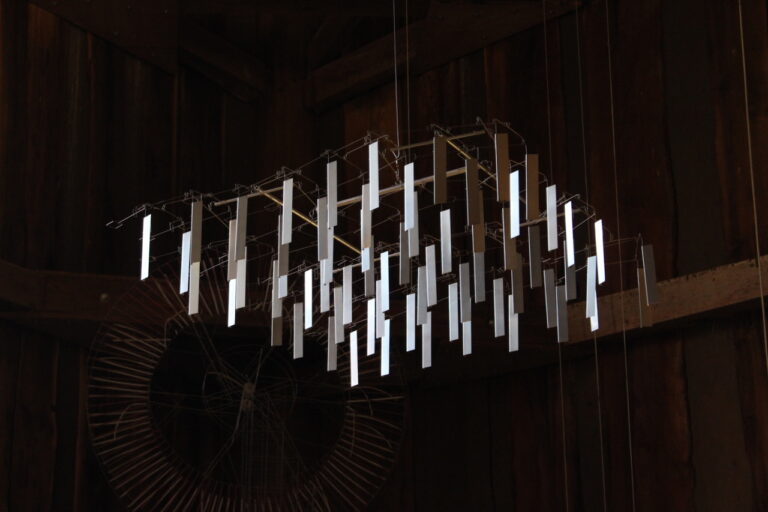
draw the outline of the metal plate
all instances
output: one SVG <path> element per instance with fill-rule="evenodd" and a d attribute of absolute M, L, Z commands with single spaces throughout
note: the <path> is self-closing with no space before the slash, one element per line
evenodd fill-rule
<path fill-rule="evenodd" d="M 293 305 L 293 358 L 298 359 L 303 357 L 303 315 L 304 307 L 303 303 L 299 302 Z"/>
<path fill-rule="evenodd" d="M 230 327 L 235 325 L 236 311 L 237 279 L 233 279 L 228 281 L 228 297 L 227 320 L 227 326 Z"/>
<path fill-rule="evenodd" d="M 508 133 L 495 133 L 494 138 L 496 174 L 497 201 L 509 201 L 509 158 Z"/>
<path fill-rule="evenodd" d="M 337 161 L 331 161 L 327 163 L 326 170 L 327 200 L 327 227 L 335 227 L 338 223 L 338 182 Z"/>
<path fill-rule="evenodd" d="M 330 311 L 330 283 L 323 283 L 321 279 L 320 288 L 320 312 L 323 313 Z"/>
<path fill-rule="evenodd" d="M 411 351 L 415 350 L 416 326 L 416 295 L 412 293 L 406 296 L 406 351 Z"/>
<path fill-rule="evenodd" d="M 431 312 L 429 312 L 423 325 L 421 327 L 422 341 L 422 368 L 426 368 L 431 367 L 432 359 L 432 335 Z"/>
<path fill-rule="evenodd" d="M 283 328 L 283 321 L 282 317 L 271 318 L 271 341 L 270 339 L 271 346 L 282 346 Z"/>
<path fill-rule="evenodd" d="M 199 309 L 199 287 L 201 264 L 202 217 L 202 212 L 203 206 L 202 201 L 194 201 L 191 206 L 190 251 L 189 297 L 188 298 L 188 315 L 198 314 Z"/>
<path fill-rule="evenodd" d="M 547 241 L 548 252 L 558 249 L 558 236 L 557 213 L 557 188 L 554 184 L 545 188 L 546 204 Z"/>
<path fill-rule="evenodd" d="M 289 245 L 292 241 L 292 230 L 293 208 L 293 178 L 290 178 L 283 181 L 282 206 L 282 230 L 281 243 L 284 245 Z"/>
<path fill-rule="evenodd" d="M 337 368 L 337 349 L 335 341 L 336 337 L 335 330 L 336 321 L 333 315 L 328 317 L 327 344 L 327 371 L 335 371 Z"/>
<path fill-rule="evenodd" d="M 520 234 L 520 209 L 521 205 L 520 196 L 520 171 L 513 171 L 510 175 L 510 212 L 509 235 L 510 238 L 517 238 Z"/>
<path fill-rule="evenodd" d="M 433 138 L 433 200 L 434 204 L 446 203 L 447 199 L 447 140 L 443 135 L 438 135 Z"/>
<path fill-rule="evenodd" d="M 540 214 L 539 203 L 539 154 L 526 154 L 526 217 L 528 221 L 538 219 Z"/>
<path fill-rule="evenodd" d="M 585 290 L 586 290 L 586 308 L 585 315 L 588 319 L 596 314 L 596 256 L 590 256 L 587 260 L 587 266 Z"/>
<path fill-rule="evenodd" d="M 426 247 L 426 276 L 427 306 L 429 307 L 434 306 L 437 302 L 436 265 L 436 256 L 435 245 L 432 244 Z"/>
<path fill-rule="evenodd" d="M 369 160 L 369 172 L 370 198 L 369 207 L 371 211 L 377 209 L 379 206 L 379 145 L 377 140 L 368 146 Z"/>
<path fill-rule="evenodd" d="M 304 272 L 304 328 L 309 329 L 313 326 L 313 270 L 310 268 Z"/>
<path fill-rule="evenodd" d="M 189 287 L 188 308 L 188 314 L 191 315 L 199 313 L 199 299 L 200 267 L 200 261 L 190 263 Z"/>
<path fill-rule="evenodd" d="M 413 228 L 407 231 L 409 238 L 408 244 L 409 250 L 409 258 L 419 257 L 420 251 L 419 217 L 419 202 L 418 195 L 414 195 L 414 211 L 413 215 L 414 219 L 414 224 Z"/>
<path fill-rule="evenodd" d="M 419 266 L 417 270 L 417 324 L 421 325 L 425 324 L 427 312 L 427 285 L 426 266 Z"/>
<path fill-rule="evenodd" d="M 460 318 L 461 322 L 465 322 L 471 320 L 471 305 L 470 282 L 470 268 L 469 263 L 461 263 L 459 266 L 459 283 L 460 305 Z"/>
<path fill-rule="evenodd" d="M 356 330 L 350 333 L 350 347 L 349 351 L 350 357 L 350 386 L 353 387 L 357 386 L 359 384 L 358 367 L 358 334 Z"/>
<path fill-rule="evenodd" d="M 513 309 L 514 313 L 519 314 L 524 312 L 524 291 L 522 270 L 514 269 L 510 272 L 512 295 L 514 299 Z"/>
<path fill-rule="evenodd" d="M 472 240 L 473 252 L 478 253 L 485 252 L 486 248 L 485 238 L 486 236 L 485 224 L 477 224 L 472 226 L 471 230 L 472 236 Z"/>
<path fill-rule="evenodd" d="M 237 235 L 236 230 L 237 224 L 236 220 L 233 219 L 228 221 L 228 242 L 227 265 L 227 280 L 230 281 L 236 278 L 237 269 L 236 264 L 237 264 L 236 253 L 236 239 Z"/>
<path fill-rule="evenodd" d="M 557 332 L 558 342 L 567 342 L 569 337 L 568 322 L 568 316 L 566 298 L 565 285 L 556 286 L 557 319 Z"/>
<path fill-rule="evenodd" d="M 151 240 L 151 214 L 144 216 L 142 230 L 141 253 L 141 280 L 147 279 L 149 275 L 150 244 Z"/>
<path fill-rule="evenodd" d="M 458 287 L 458 283 L 450 283 L 448 287 L 449 318 L 449 341 L 455 341 L 459 339 L 459 310 Z"/>
<path fill-rule="evenodd" d="M 451 223 L 451 213 L 450 209 L 446 209 L 440 212 L 440 236 L 441 258 L 441 274 L 444 274 L 452 272 L 452 246 Z"/>
<path fill-rule="evenodd" d="M 399 276 L 398 283 L 402 286 L 410 283 L 410 262 L 408 244 L 408 236 L 403 224 L 402 222 L 398 224 L 400 229 L 399 234 L 399 253 L 398 257 L 399 267 Z"/>
<path fill-rule="evenodd" d="M 462 323 L 462 355 L 465 356 L 472 354 L 472 321 L 466 321 Z"/>
<path fill-rule="evenodd" d="M 497 278 L 493 280 L 493 296 L 494 318 L 494 333 L 495 337 L 502 337 L 505 333 L 505 321 L 504 298 L 504 287 L 503 278 Z"/>
<path fill-rule="evenodd" d="M 528 227 L 529 268 L 530 288 L 532 289 L 542 286 L 541 250 L 540 230 L 538 225 Z"/>
<path fill-rule="evenodd" d="M 246 307 L 247 269 L 247 256 L 244 258 L 237 261 L 237 272 L 236 279 L 237 283 L 236 288 L 236 309 L 240 309 Z"/>
<path fill-rule="evenodd" d="M 513 261 L 513 252 L 515 249 L 515 244 L 509 235 L 509 208 L 501 208 L 502 216 L 502 241 L 503 253 L 504 269 L 509 271 L 512 267 Z"/>
<path fill-rule="evenodd" d="M 382 338 L 381 346 L 380 369 L 380 375 L 385 376 L 389 375 L 390 369 L 390 319 L 386 319 L 384 323 L 384 332 Z"/>
<path fill-rule="evenodd" d="M 480 303 L 485 302 L 486 289 L 485 276 L 485 252 L 473 252 L 474 288 L 474 303 Z"/>
<path fill-rule="evenodd" d="M 597 280 L 598 284 L 602 284 L 606 281 L 605 257 L 604 250 L 603 227 L 603 220 L 598 220 L 594 223 L 595 241 L 595 247 L 597 259 Z"/>
<path fill-rule="evenodd" d="M 567 259 L 563 257 L 562 261 L 564 268 L 564 272 L 566 291 L 566 301 L 575 300 L 577 297 L 576 270 L 576 266 L 567 266 Z"/>
<path fill-rule="evenodd" d="M 317 260 L 321 261 L 327 258 L 327 231 L 328 227 L 327 222 L 328 218 L 327 201 L 327 197 L 319 197 L 317 205 L 317 225 L 318 223 L 317 232 Z"/>
<path fill-rule="evenodd" d="M 375 299 L 369 299 L 367 302 L 367 355 L 370 356 L 375 353 L 376 325 L 376 303 Z"/>
<path fill-rule="evenodd" d="M 182 236 L 181 254 L 179 293 L 182 294 L 189 292 L 190 252 L 190 243 L 191 231 L 185 231 Z"/>
<path fill-rule="evenodd" d="M 273 260 L 272 265 L 272 282 L 271 280 L 272 293 L 271 310 L 272 318 L 280 318 L 282 315 L 282 301 L 278 298 L 279 278 L 279 265 L 277 260 Z"/>
<path fill-rule="evenodd" d="M 656 273 L 654 252 L 652 244 L 646 244 L 641 247 L 641 251 L 643 264 L 647 305 L 656 304 L 659 300 L 659 296 Z"/>
<path fill-rule="evenodd" d="M 573 266 L 575 262 L 574 235 L 573 230 L 573 224 L 572 201 L 567 201 L 564 206 L 565 225 L 566 243 L 566 257 L 568 266 Z"/>
<path fill-rule="evenodd" d="M 342 269 L 343 311 L 343 325 L 349 325 L 352 321 L 352 301 L 353 297 L 352 280 L 352 275 L 353 269 L 352 265 L 347 265 Z"/>
<path fill-rule="evenodd" d="M 381 310 L 384 312 L 388 311 L 390 306 L 390 288 L 389 265 L 389 251 L 384 251 L 379 255 L 381 288 L 381 297 L 382 301 Z"/>
<path fill-rule="evenodd" d="M 362 185 L 361 227 L 361 248 L 372 248 L 372 218 L 370 204 L 371 196 L 371 192 L 369 184 Z"/>
<path fill-rule="evenodd" d="M 482 206 L 480 202 L 481 194 L 480 194 L 478 174 L 478 164 L 476 159 L 470 158 L 465 161 L 466 170 L 465 174 L 466 194 L 467 226 L 483 223 L 483 219 Z"/>
<path fill-rule="evenodd" d="M 375 285 L 376 297 L 375 295 L 376 312 L 375 310 L 376 318 L 376 339 L 382 339 L 384 332 L 384 319 L 385 321 L 384 313 L 382 310 L 382 288 L 380 280 L 376 280 Z"/>
<path fill-rule="evenodd" d="M 414 176 L 414 163 L 407 163 L 404 168 L 404 186 L 403 190 L 404 194 L 404 222 L 406 231 L 410 231 L 415 226 L 415 210 L 416 212 L 415 201 Z"/>
<path fill-rule="evenodd" d="M 344 338 L 343 315 L 343 288 L 340 286 L 335 286 L 333 292 L 335 325 L 334 329 L 335 337 L 335 343 L 342 343 Z"/>
<path fill-rule="evenodd" d="M 515 352 L 519 350 L 519 315 L 513 311 L 514 307 L 514 299 L 511 293 L 508 297 L 508 352 Z"/>
<path fill-rule="evenodd" d="M 546 322 L 546 327 L 551 328 L 556 327 L 557 321 L 557 311 L 555 291 L 555 273 L 553 269 L 545 269 L 543 274 L 544 278 L 544 292 L 545 300 Z"/>

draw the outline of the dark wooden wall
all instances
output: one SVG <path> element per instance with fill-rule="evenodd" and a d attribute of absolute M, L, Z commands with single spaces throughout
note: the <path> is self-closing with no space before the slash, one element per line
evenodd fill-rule
<path fill-rule="evenodd" d="M 602 510 L 632 510 L 632 487 L 637 510 L 768 510 L 768 384 L 758 309 L 694 319 L 679 328 L 628 335 L 626 357 L 620 339 L 598 340 L 588 357 L 565 348 L 563 368 L 548 366 L 496 377 L 441 385 L 412 384 L 408 433 L 394 473 L 373 506 L 377 510 Z M 547 120 L 544 35 L 541 25 L 411 79 L 410 125 L 423 133 L 429 123 L 469 124 L 478 116 L 509 120 L 543 158 L 543 167 L 562 187 L 588 196 L 612 232 L 654 243 L 660 280 L 755 256 L 755 242 L 736 3 L 727 0 L 609 1 L 616 152 L 614 162 L 605 2 L 586 2 L 578 16 L 568 15 L 547 24 L 551 119 Z M 135 275 L 138 266 L 135 233 L 108 230 L 103 225 L 138 204 L 193 190 L 216 190 L 251 181 L 284 165 L 296 165 L 369 131 L 395 133 L 394 95 L 391 83 L 318 113 L 304 107 L 304 91 L 294 69 L 275 69 L 281 86 L 268 96 L 246 104 L 184 66 L 173 76 L 38 8 L 17 0 L 0 0 L 0 257 L 33 268 Z M 88 338 L 72 343 L 3 322 L 0 333 L 0 510 L 111 510 L 118 507 L 90 451 L 84 411 Z M 765 1 L 742 0 L 760 239 L 768 246 L 768 173 L 768 20 Z M 625 271 L 624 286 L 633 286 L 634 277 Z"/>

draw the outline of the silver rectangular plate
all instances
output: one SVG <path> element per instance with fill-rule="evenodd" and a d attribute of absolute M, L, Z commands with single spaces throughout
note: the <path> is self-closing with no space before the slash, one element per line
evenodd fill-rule
<path fill-rule="evenodd" d="M 382 304 L 380 309 L 384 312 L 388 311 L 390 306 L 390 288 L 389 265 L 389 251 L 385 251 L 380 254 L 379 260 L 380 266 L 381 294 Z"/>
<path fill-rule="evenodd" d="M 526 217 L 528 221 L 538 219 L 540 213 L 539 204 L 539 154 L 526 154 Z"/>
<path fill-rule="evenodd" d="M 502 216 L 502 241 L 503 255 L 504 269 L 509 271 L 512 267 L 513 261 L 513 252 L 515 249 L 515 243 L 509 235 L 509 226 L 510 222 L 509 217 L 509 208 L 501 208 Z"/>
<path fill-rule="evenodd" d="M 303 358 L 303 311 L 304 305 L 300 302 L 294 304 L 293 309 L 293 359 Z"/>
<path fill-rule="evenodd" d="M 659 300 L 659 295 L 657 283 L 654 252 L 652 244 L 646 244 L 641 247 L 641 251 L 644 271 L 647 305 L 656 304 Z"/>
<path fill-rule="evenodd" d="M 335 227 L 338 223 L 338 184 L 337 161 L 334 160 L 327 163 L 326 170 L 327 200 L 327 227 Z"/>
<path fill-rule="evenodd" d="M 245 258 L 248 212 L 248 195 L 244 195 L 237 198 L 236 209 L 236 221 L 237 225 L 236 230 L 236 240 L 235 244 L 236 248 L 236 258 L 238 261 Z"/>
<path fill-rule="evenodd" d="M 370 184 L 364 184 L 362 187 L 362 197 L 360 214 L 361 216 L 361 248 L 372 248 L 372 218 L 370 206 L 371 193 Z"/>
<path fill-rule="evenodd" d="M 433 306 L 437 303 L 436 264 L 436 256 L 435 245 L 432 244 L 426 247 L 426 271 L 427 305 L 429 307 Z"/>
<path fill-rule="evenodd" d="M 400 222 L 399 225 L 400 229 L 399 238 L 399 253 L 398 257 L 399 265 L 399 278 L 398 282 L 401 286 L 410 283 L 410 262 L 408 244 L 408 235 L 404 227 L 404 223 Z"/>
<path fill-rule="evenodd" d="M 509 186 L 508 182 L 509 178 L 509 158 L 508 133 L 498 133 L 494 134 L 495 150 L 497 200 L 500 202 L 509 200 Z"/>
<path fill-rule="evenodd" d="M 334 316 L 332 315 L 328 317 L 327 344 L 327 371 L 335 371 L 337 368 L 337 349 L 335 341 L 336 337 L 335 330 L 336 322 Z"/>
<path fill-rule="evenodd" d="M 370 356 L 375 353 L 376 325 L 376 303 L 375 299 L 368 299 L 367 304 L 367 355 Z"/>
<path fill-rule="evenodd" d="M 443 135 L 438 135 L 433 138 L 433 200 L 434 204 L 446 203 L 447 199 L 447 140 Z"/>
<path fill-rule="evenodd" d="M 189 292 L 189 281 L 190 259 L 190 243 L 191 231 L 185 231 L 182 236 L 181 255 L 180 276 L 179 293 L 182 294 Z"/>
<path fill-rule="evenodd" d="M 382 310 L 382 288 L 380 280 L 376 280 L 375 285 L 376 297 L 375 295 L 376 307 L 376 339 L 382 339 L 384 332 L 384 313 Z"/>
<path fill-rule="evenodd" d="M 414 163 L 407 163 L 404 168 L 404 222 L 406 231 L 410 231 L 415 226 L 415 200 L 414 177 Z"/>
<path fill-rule="evenodd" d="M 411 293 L 406 296 L 406 351 L 411 351 L 415 350 L 416 324 L 416 294 Z"/>
<path fill-rule="evenodd" d="M 469 321 L 462 322 L 462 355 L 465 356 L 472 354 L 472 324 L 471 320 Z"/>
<path fill-rule="evenodd" d="M 557 326 L 557 311 L 555 285 L 555 271 L 552 269 L 545 269 L 543 274 L 544 280 L 545 312 L 546 310 L 546 328 L 552 328 Z"/>
<path fill-rule="evenodd" d="M 327 197 L 319 197 L 317 205 L 317 245 L 318 251 L 317 258 L 319 262 L 327 258 L 327 231 L 328 227 L 327 222 L 328 218 L 327 203 Z"/>
<path fill-rule="evenodd" d="M 477 303 L 485 302 L 486 289 L 485 276 L 485 252 L 475 252 L 473 255 L 474 285 L 474 302 Z"/>
<path fill-rule="evenodd" d="M 362 248 L 361 255 L 361 272 L 367 272 L 371 270 L 371 263 L 372 259 L 371 256 L 373 252 L 373 249 L 369 247 L 370 248 Z"/>
<path fill-rule="evenodd" d="M 282 316 L 282 302 L 278 296 L 279 280 L 279 265 L 277 260 L 273 260 L 272 265 L 272 281 L 271 279 L 272 295 L 271 307 L 272 313 L 272 318 L 278 318 Z"/>
<path fill-rule="evenodd" d="M 563 257 L 562 261 L 564 268 L 564 273 L 566 289 L 566 301 L 575 300 L 577 297 L 576 269 L 576 266 L 567 266 L 567 259 Z"/>
<path fill-rule="evenodd" d="M 380 375 L 385 376 L 389 375 L 390 369 L 390 319 L 386 319 L 384 323 L 384 332 L 382 337 L 380 363 Z"/>
<path fill-rule="evenodd" d="M 334 302 L 333 309 L 336 323 L 335 326 L 335 341 L 337 344 L 342 342 L 344 337 L 343 316 L 343 290 L 342 286 L 334 286 L 333 293 L 333 298 Z"/>
<path fill-rule="evenodd" d="M 413 214 L 414 224 L 412 229 L 408 230 L 409 242 L 408 240 L 409 254 L 409 258 L 418 257 L 420 253 L 419 215 L 419 202 L 418 195 L 414 195 L 413 202 L 414 206 L 414 210 Z"/>
<path fill-rule="evenodd" d="M 558 249 L 558 236 L 557 213 L 557 188 L 554 184 L 545 188 L 546 206 L 547 240 L 547 245 L 548 251 L 552 251 Z"/>
<path fill-rule="evenodd" d="M 191 234 L 190 239 L 190 263 L 201 262 L 202 232 L 202 221 L 203 205 L 202 201 L 194 201 L 191 205 L 191 225 L 190 230 Z"/>
<path fill-rule="evenodd" d="M 503 278 L 497 278 L 493 280 L 493 291 L 494 323 L 494 333 L 495 337 L 502 337 L 505 333 L 505 321 L 504 298 L 504 287 Z"/>
<path fill-rule="evenodd" d="M 236 279 L 228 280 L 228 305 L 227 322 L 227 326 L 230 327 L 235 325 L 236 311 L 237 282 Z"/>
<path fill-rule="evenodd" d="M 371 211 L 379 207 L 379 145 L 377 140 L 368 146 L 369 154 L 369 172 L 370 194 L 370 201 L 369 206 Z"/>
<path fill-rule="evenodd" d="M 309 329 L 313 326 L 313 270 L 310 268 L 304 272 L 304 328 Z"/>
<path fill-rule="evenodd" d="M 441 274 L 444 274 L 452 272 L 452 248 L 451 225 L 451 213 L 450 209 L 441 210 L 440 217 L 440 236 L 441 258 Z"/>
<path fill-rule="evenodd" d="M 603 235 L 603 220 L 598 220 L 594 223 L 595 241 L 595 247 L 597 259 L 597 280 L 598 284 L 602 284 L 606 281 L 605 268 L 604 240 Z"/>
<path fill-rule="evenodd" d="M 289 245 L 292 241 L 292 230 L 293 208 L 293 177 L 283 181 L 282 204 L 282 210 L 281 243 L 284 245 Z"/>
<path fill-rule="evenodd" d="M 566 299 L 565 286 L 561 285 L 556 287 L 557 318 L 557 332 L 558 342 L 567 342 L 569 337 L 568 326 L 568 315 Z"/>
<path fill-rule="evenodd" d="M 283 326 L 283 320 L 281 316 L 276 318 L 272 318 L 271 323 L 271 346 L 282 346 Z"/>
<path fill-rule="evenodd" d="M 417 325 L 423 325 L 426 320 L 427 310 L 427 299 L 426 266 L 419 266 L 417 270 Z"/>
<path fill-rule="evenodd" d="M 573 224 L 572 201 L 567 201 L 564 206 L 565 227 L 566 241 L 566 257 L 568 266 L 573 266 L 575 262 L 574 235 L 573 230 Z"/>
<path fill-rule="evenodd" d="M 353 387 L 357 386 L 359 384 L 358 367 L 358 334 L 356 330 L 350 333 L 350 347 L 349 351 L 350 357 L 350 386 Z"/>
<path fill-rule="evenodd" d="M 466 170 L 465 174 L 467 219 L 467 226 L 483 223 L 482 217 L 481 204 L 479 204 L 480 196 L 478 173 L 478 164 L 476 159 L 470 158 L 465 161 Z"/>
<path fill-rule="evenodd" d="M 320 312 L 323 313 L 330 311 L 330 283 L 323 283 L 321 279 L 320 288 Z"/>
<path fill-rule="evenodd" d="M 188 314 L 191 315 L 199 313 L 199 299 L 200 267 L 200 261 L 190 263 L 189 287 L 188 308 Z"/>
<path fill-rule="evenodd" d="M 428 312 L 425 323 L 421 326 L 422 358 L 422 368 L 426 368 L 431 367 L 432 359 L 432 335 L 431 312 Z"/>
<path fill-rule="evenodd" d="M 529 226 L 528 231 L 529 259 L 529 268 L 530 288 L 532 289 L 542 286 L 541 249 L 541 243 L 539 225 L 534 226 Z"/>
<path fill-rule="evenodd" d="M 471 320 L 471 305 L 470 282 L 470 268 L 469 263 L 461 263 L 459 266 L 459 282 L 460 304 L 460 318 L 461 322 L 465 322 Z"/>
<path fill-rule="evenodd" d="M 364 287 L 364 295 L 369 298 L 375 296 L 375 272 L 373 269 L 373 265 L 371 265 L 371 269 L 363 273 Z"/>
<path fill-rule="evenodd" d="M 236 279 L 237 283 L 236 288 L 236 309 L 244 308 L 246 304 L 247 272 L 247 257 L 237 261 L 237 272 Z"/>
<path fill-rule="evenodd" d="M 508 297 L 508 352 L 514 352 L 519 350 L 519 315 L 514 312 L 514 299 L 511 293 Z"/>
<path fill-rule="evenodd" d="M 449 341 L 453 342 L 459 339 L 459 311 L 458 288 L 458 283 L 450 283 L 448 287 L 449 317 Z"/>
<path fill-rule="evenodd" d="M 343 268 L 342 273 L 343 307 L 343 325 L 349 325 L 352 321 L 352 300 L 353 296 L 352 281 L 352 273 L 353 269 L 352 265 L 348 265 Z"/>
<path fill-rule="evenodd" d="M 142 232 L 141 255 L 141 280 L 147 279 L 149 275 L 150 244 L 151 238 L 151 214 L 144 216 L 143 221 Z"/>
<path fill-rule="evenodd" d="M 596 311 L 596 256 L 590 256 L 587 260 L 586 285 L 585 287 L 586 293 L 586 317 L 589 318 L 595 315 Z"/>
<path fill-rule="evenodd" d="M 510 238 L 517 238 L 520 234 L 520 209 L 521 205 L 520 196 L 520 171 L 513 171 L 510 175 L 510 212 L 509 235 Z"/>

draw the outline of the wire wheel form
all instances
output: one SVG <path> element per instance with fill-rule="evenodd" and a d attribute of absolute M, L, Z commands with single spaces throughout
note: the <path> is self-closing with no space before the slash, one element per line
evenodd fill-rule
<path fill-rule="evenodd" d="M 305 358 L 292 361 L 289 347 L 270 347 L 269 331 L 259 326 L 225 328 L 227 280 L 217 255 L 207 257 L 205 278 L 201 280 L 200 315 L 187 316 L 186 298 L 178 293 L 178 274 L 168 264 L 123 296 L 95 337 L 89 365 L 88 418 L 94 449 L 112 487 L 129 510 L 363 510 L 381 487 L 392 467 L 399 448 L 405 407 L 401 374 L 394 359 L 389 378 L 379 378 L 379 355 L 359 358 L 360 385 L 350 389 L 349 343 L 338 345 L 338 371 L 325 372 L 325 336 L 305 339 Z"/>

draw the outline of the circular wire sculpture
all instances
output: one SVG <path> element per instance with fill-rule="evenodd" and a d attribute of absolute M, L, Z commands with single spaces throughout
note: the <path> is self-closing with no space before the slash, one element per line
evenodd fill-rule
<path fill-rule="evenodd" d="M 207 255 L 205 277 L 201 281 L 200 315 L 188 316 L 185 299 L 178 293 L 178 274 L 167 264 L 126 294 L 96 335 L 89 365 L 88 418 L 94 449 L 115 492 L 129 510 L 363 510 L 384 482 L 396 458 L 401 438 L 405 401 L 399 367 L 393 359 L 390 379 L 379 379 L 379 355 L 359 358 L 360 386 L 350 387 L 349 343 L 338 346 L 338 371 L 328 373 L 318 361 L 325 358 L 325 340 L 306 339 L 304 359 L 292 361 L 285 347 L 271 347 L 269 329 L 257 326 L 225 328 L 227 282 L 224 267 L 216 264 L 219 255 Z"/>

